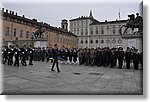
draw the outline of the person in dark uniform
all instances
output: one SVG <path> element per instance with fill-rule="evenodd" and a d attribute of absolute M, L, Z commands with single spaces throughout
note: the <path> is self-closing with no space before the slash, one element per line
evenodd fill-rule
<path fill-rule="evenodd" d="M 113 47 L 110 51 L 110 57 L 109 55 L 110 59 L 110 68 L 114 68 L 115 64 L 115 49 Z"/>
<path fill-rule="evenodd" d="M 83 64 L 82 63 L 82 49 L 79 49 L 78 54 L 79 61 L 79 65 Z"/>
<path fill-rule="evenodd" d="M 107 49 L 105 47 L 103 50 L 102 60 L 103 58 L 103 67 L 104 67 L 108 66 L 106 65 L 107 61 Z"/>
<path fill-rule="evenodd" d="M 14 51 L 12 50 L 14 50 L 12 45 L 10 45 L 8 51 L 8 65 L 12 65 L 13 63 L 13 59 Z"/>
<path fill-rule="evenodd" d="M 57 44 L 55 44 L 53 49 L 52 50 L 53 58 L 53 62 L 52 66 L 51 71 L 55 71 L 54 68 L 54 67 L 56 63 L 57 71 L 60 72 L 58 64 L 58 58 L 59 54 L 57 46 Z"/>
<path fill-rule="evenodd" d="M 72 63 L 73 51 L 71 48 L 68 50 L 68 53 L 70 64 Z"/>
<path fill-rule="evenodd" d="M 22 49 L 21 47 L 21 63 L 23 66 L 27 66 L 26 61 L 27 52 L 26 45 L 23 45 Z"/>
<path fill-rule="evenodd" d="M 64 63 L 67 64 L 68 58 L 68 52 L 69 52 L 67 48 L 65 48 L 64 53 L 64 57 L 66 62 Z"/>
<path fill-rule="evenodd" d="M 88 66 L 89 65 L 90 57 L 90 49 L 86 48 L 85 55 L 85 65 Z"/>
<path fill-rule="evenodd" d="M 114 66 L 118 65 L 117 64 L 118 52 L 117 48 L 114 48 Z"/>
<path fill-rule="evenodd" d="M 75 65 L 77 62 L 77 51 L 75 47 L 73 50 L 73 61 Z"/>
<path fill-rule="evenodd" d="M 18 66 L 19 68 L 19 58 L 21 50 L 20 50 L 18 45 L 16 45 L 16 48 L 14 50 L 14 55 L 15 59 L 14 66 Z"/>
<path fill-rule="evenodd" d="M 124 56 L 124 52 L 122 47 L 120 47 L 118 53 L 118 57 L 119 67 L 117 68 L 122 68 L 123 64 Z"/>
<path fill-rule="evenodd" d="M 31 44 L 28 50 L 29 56 L 29 65 L 33 65 L 33 61 L 32 63 L 33 59 L 34 50 Z"/>
<path fill-rule="evenodd" d="M 45 61 L 46 53 L 45 47 L 44 46 L 41 50 L 41 60 L 42 62 Z"/>
<path fill-rule="evenodd" d="M 2 62 L 4 65 L 7 61 L 8 57 L 8 47 L 7 46 L 3 46 L 2 53 L 3 57 L 2 55 L 3 58 L 1 59 L 3 59 Z"/>
<path fill-rule="evenodd" d="M 139 63 L 141 64 L 141 68 L 143 68 L 143 52 L 140 52 L 139 55 Z"/>
<path fill-rule="evenodd" d="M 134 69 L 137 70 L 138 70 L 139 64 L 139 56 L 138 49 L 134 49 L 133 56 L 133 61 Z"/>
<path fill-rule="evenodd" d="M 127 47 L 127 49 L 125 53 L 126 68 L 129 69 L 130 69 L 131 56 L 131 52 L 129 47 Z"/>

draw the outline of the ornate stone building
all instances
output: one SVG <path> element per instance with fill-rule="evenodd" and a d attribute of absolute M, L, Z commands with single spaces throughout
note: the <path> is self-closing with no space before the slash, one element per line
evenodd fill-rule
<path fill-rule="evenodd" d="M 121 26 L 126 24 L 127 20 L 119 20 L 109 21 L 105 20 L 104 22 L 100 22 L 97 20 L 92 16 L 92 12 L 90 10 L 90 15 L 87 17 L 82 16 L 78 18 L 72 19 L 70 21 L 70 31 L 77 35 L 78 37 L 78 46 L 79 48 L 83 48 L 87 47 L 91 48 L 102 47 L 100 48 L 107 47 L 111 47 L 109 48 L 118 47 L 123 47 L 125 50 L 127 46 L 128 47 L 135 47 L 139 49 L 139 51 L 142 51 L 142 35 L 138 35 L 133 33 L 135 32 L 130 29 L 128 29 L 125 35 L 120 35 L 120 34 L 119 30 Z M 124 27 L 123 30 L 125 29 Z"/>
<path fill-rule="evenodd" d="M 2 11 L 1 23 L 2 21 L 2 37 L 1 35 L 2 43 L 5 45 L 15 45 L 13 44 L 25 45 L 29 46 L 30 44 L 34 44 L 35 47 L 48 47 L 52 46 L 56 43 L 58 44 L 59 48 L 64 47 L 62 46 L 69 47 L 76 47 L 77 45 L 77 36 L 67 30 L 67 25 L 68 25 L 66 21 L 62 20 L 62 25 L 66 25 L 61 27 L 64 27 L 62 28 L 59 27 L 59 28 L 51 26 L 49 25 L 51 24 L 43 23 L 43 25 L 46 29 L 46 31 L 42 36 L 42 38 L 34 38 L 33 34 L 36 30 L 37 26 L 41 25 L 40 24 L 36 19 L 31 19 L 27 18 L 23 15 L 24 16 L 19 16 L 18 14 L 13 11 L 9 11 L 6 9 L 2 8 L 1 13 Z"/>

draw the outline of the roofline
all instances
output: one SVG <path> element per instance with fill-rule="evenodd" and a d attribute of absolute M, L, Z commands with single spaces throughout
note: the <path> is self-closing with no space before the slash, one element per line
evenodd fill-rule
<path fill-rule="evenodd" d="M 9 17 L 15 19 L 21 20 L 32 24 L 40 26 L 38 25 L 40 25 L 40 21 L 39 23 L 36 19 L 34 19 L 25 18 L 25 15 L 24 17 L 22 16 L 11 14 L 7 12 L 4 12 L 3 10 L 2 15 L 4 17 Z M 49 25 L 51 24 L 44 23 L 43 26 L 50 29 L 50 30 L 54 30 L 64 33 L 70 34 L 72 36 L 78 37 L 76 35 L 69 31 L 55 27 Z"/>

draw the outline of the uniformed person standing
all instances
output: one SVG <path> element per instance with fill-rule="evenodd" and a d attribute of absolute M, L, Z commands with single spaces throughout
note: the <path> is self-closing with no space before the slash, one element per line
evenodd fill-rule
<path fill-rule="evenodd" d="M 21 63 L 23 66 L 27 66 L 26 61 L 27 52 L 26 45 L 24 45 L 21 49 Z"/>
<path fill-rule="evenodd" d="M 131 56 L 131 51 L 129 47 L 127 47 L 127 49 L 125 53 L 126 68 L 129 69 L 130 69 Z"/>
<path fill-rule="evenodd" d="M 8 51 L 8 65 L 12 65 L 13 63 L 13 57 L 14 51 L 12 50 L 14 50 L 12 45 L 10 45 Z"/>
<path fill-rule="evenodd" d="M 53 59 L 53 63 L 52 66 L 51 71 L 55 71 L 54 68 L 54 67 L 56 63 L 57 71 L 60 72 L 58 64 L 58 58 L 59 54 L 57 46 L 57 44 L 55 44 L 53 49 L 52 50 Z"/>
<path fill-rule="evenodd" d="M 16 48 L 14 50 L 14 55 L 15 59 L 14 66 L 18 66 L 19 68 L 19 58 L 21 50 L 20 50 L 18 45 L 16 45 Z"/>
<path fill-rule="evenodd" d="M 79 61 L 79 65 L 83 64 L 82 63 L 82 49 L 79 49 L 78 54 Z"/>
<path fill-rule="evenodd" d="M 110 51 L 110 57 L 109 55 L 110 59 L 110 68 L 114 68 L 115 64 L 115 50 L 112 48 Z"/>
<path fill-rule="evenodd" d="M 90 49 L 86 48 L 85 55 L 85 65 L 88 66 L 89 65 L 90 57 Z"/>
<path fill-rule="evenodd" d="M 75 47 L 73 50 L 73 61 L 75 65 L 77 62 L 77 51 Z"/>
<path fill-rule="evenodd" d="M 133 61 L 134 69 L 137 70 L 138 70 L 139 64 L 139 56 L 138 49 L 134 49 L 133 56 Z"/>
<path fill-rule="evenodd" d="M 3 46 L 2 53 L 2 55 L 3 59 L 2 57 L 3 60 L 2 61 L 4 65 L 7 61 L 8 57 L 8 51 L 7 53 L 8 49 L 7 51 L 8 47 L 7 46 Z"/>
<path fill-rule="evenodd" d="M 28 50 L 29 56 L 29 65 L 33 65 L 33 61 L 32 63 L 33 59 L 34 50 L 31 44 Z"/>
<path fill-rule="evenodd" d="M 118 53 L 118 57 L 119 67 L 117 68 L 122 68 L 123 64 L 124 56 L 124 52 L 122 47 L 120 47 Z"/>

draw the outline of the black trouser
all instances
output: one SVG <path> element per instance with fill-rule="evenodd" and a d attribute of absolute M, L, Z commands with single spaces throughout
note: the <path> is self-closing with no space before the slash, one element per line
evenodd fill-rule
<path fill-rule="evenodd" d="M 89 58 L 87 56 L 85 59 L 85 65 L 89 65 Z"/>
<path fill-rule="evenodd" d="M 8 59 L 8 65 L 12 65 L 13 63 L 13 56 L 10 56 Z"/>
<path fill-rule="evenodd" d="M 82 63 L 82 59 L 83 58 L 79 57 L 79 65 L 83 64 Z"/>
<path fill-rule="evenodd" d="M 24 56 L 22 56 L 21 64 L 25 66 L 26 66 L 26 57 Z"/>
<path fill-rule="evenodd" d="M 119 68 L 122 68 L 123 64 L 123 59 L 118 59 L 119 64 Z"/>
<path fill-rule="evenodd" d="M 33 55 L 29 55 L 29 65 L 33 65 L 32 60 L 33 62 Z"/>
<path fill-rule="evenodd" d="M 14 67 L 15 66 L 17 65 L 19 68 L 19 57 L 15 57 Z"/>
<path fill-rule="evenodd" d="M 134 60 L 136 61 L 133 61 L 134 69 L 137 70 L 138 70 L 138 63 L 139 65 L 138 61 Z"/>
<path fill-rule="evenodd" d="M 110 59 L 110 65 L 111 63 L 110 68 L 113 68 L 115 65 L 115 60 L 114 59 Z"/>
<path fill-rule="evenodd" d="M 58 73 L 60 71 L 59 68 L 58 63 L 58 59 L 53 59 L 53 64 L 51 70 L 54 70 L 55 63 L 57 68 Z"/>
<path fill-rule="evenodd" d="M 126 68 L 129 69 L 130 69 L 130 60 L 126 60 Z"/>

